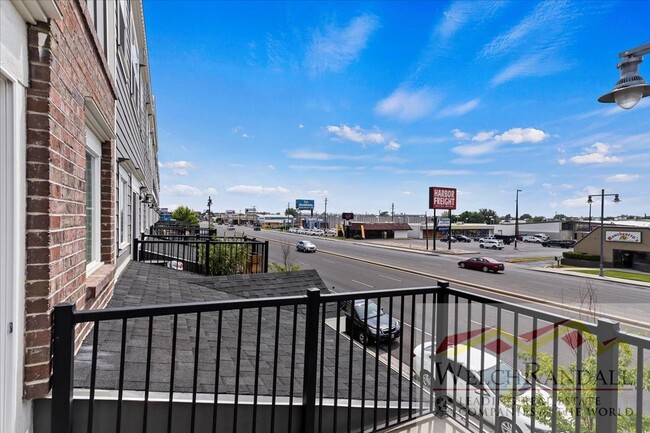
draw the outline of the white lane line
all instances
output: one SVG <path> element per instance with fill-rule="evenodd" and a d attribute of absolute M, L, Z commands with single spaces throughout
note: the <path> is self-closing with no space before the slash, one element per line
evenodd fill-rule
<path fill-rule="evenodd" d="M 398 282 L 402 282 L 402 280 L 387 276 L 380 274 L 378 274 L 378 276 L 384 278 L 394 281 Z"/>
<path fill-rule="evenodd" d="M 308 267 L 310 266 L 306 263 L 302 262 L 298 262 L 298 264 L 302 266 Z"/>
<path fill-rule="evenodd" d="M 337 263 L 335 262 L 330 260 L 324 259 L 323 260 L 323 261 L 328 263 L 335 264 Z"/>
<path fill-rule="evenodd" d="M 353 282 L 370 288 L 374 288 L 373 286 L 356 280 L 350 280 Z"/>

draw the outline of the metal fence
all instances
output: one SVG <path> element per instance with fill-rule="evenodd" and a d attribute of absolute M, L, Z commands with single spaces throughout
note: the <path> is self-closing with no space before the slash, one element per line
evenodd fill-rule
<path fill-rule="evenodd" d="M 162 265 L 180 270 L 207 275 L 226 275 L 260 273 L 268 273 L 268 257 L 269 245 L 268 241 L 258 241 L 247 237 L 216 240 L 208 236 L 168 234 L 166 235 L 143 235 L 141 239 L 135 239 L 133 260 Z"/>
<path fill-rule="evenodd" d="M 650 377 L 645 361 L 650 340 L 620 331 L 617 324 L 603 319 L 594 324 L 449 288 L 445 281 L 434 287 L 322 295 L 314 288 L 304 296 L 180 304 L 77 312 L 71 303 L 54 307 L 54 354 L 51 431 L 55 433 L 86 432 L 303 432 L 373 432 L 428 414 L 453 416 L 470 431 L 486 431 L 486 427 L 510 431 L 562 431 L 615 433 L 618 421 L 628 432 L 645 433 L 648 421 L 643 404 Z M 91 334 L 74 359 L 76 329 L 92 324 Z M 99 394 L 107 389 L 112 391 L 108 410 Z M 74 388 L 88 390 L 83 399 L 75 398 Z M 362 319 L 355 322 L 350 305 Z M 629 377 L 619 380 L 622 372 L 629 372 Z"/>

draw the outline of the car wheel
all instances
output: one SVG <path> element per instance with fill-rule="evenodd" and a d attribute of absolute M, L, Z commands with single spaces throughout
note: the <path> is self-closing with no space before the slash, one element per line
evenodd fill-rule
<path fill-rule="evenodd" d="M 483 272 L 488 272 L 489 270 L 487 266 L 484 266 L 482 269 Z"/>
<path fill-rule="evenodd" d="M 492 248 L 493 250 L 497 250 L 497 246 L 493 246 Z"/>
<path fill-rule="evenodd" d="M 497 429 L 497 433 L 521 433 L 521 431 L 518 427 L 514 426 L 514 430 L 513 427 L 512 420 L 510 419 L 504 418 L 500 418 L 499 420 L 499 424 Z"/>
<path fill-rule="evenodd" d="M 479 245 L 480 248 L 485 248 L 484 245 Z"/>
<path fill-rule="evenodd" d="M 460 263 L 459 266 L 461 268 L 465 268 L 465 264 L 464 263 Z"/>
<path fill-rule="evenodd" d="M 366 333 L 362 331 L 360 332 L 359 332 L 357 336 L 358 340 L 361 344 L 365 346 L 368 342 L 368 337 Z"/>
<path fill-rule="evenodd" d="M 421 375 L 421 382 L 423 387 L 426 388 L 431 388 L 432 382 L 432 378 L 430 372 L 426 371 L 423 371 Z"/>

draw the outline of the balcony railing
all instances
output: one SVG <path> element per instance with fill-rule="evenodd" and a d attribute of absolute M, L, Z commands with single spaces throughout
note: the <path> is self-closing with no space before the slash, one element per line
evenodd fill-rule
<path fill-rule="evenodd" d="M 167 235 L 143 235 L 141 239 L 134 239 L 134 249 L 133 260 L 162 265 L 180 270 L 198 273 L 204 275 L 226 275 L 260 273 L 268 273 L 268 256 L 269 246 L 268 241 L 259 241 L 247 238 L 224 238 L 220 240 L 207 236 L 192 235 L 165 234 Z"/>
<path fill-rule="evenodd" d="M 627 431 L 642 433 L 649 424 L 643 404 L 650 374 L 645 362 L 650 340 L 621 331 L 617 324 L 603 319 L 594 324 L 449 288 L 445 281 L 434 287 L 322 295 L 315 288 L 303 296 L 164 305 L 77 312 L 71 303 L 55 306 L 51 422 L 51 433 L 88 432 L 307 432 L 373 432 L 431 413 L 457 418 L 469 430 L 484 431 L 486 426 L 515 426 L 522 431 L 566 431 L 606 433 L 616 432 L 619 418 Z M 92 325 L 91 333 L 74 360 L 75 343 L 79 331 Z M 356 305 L 363 320 L 355 324 L 350 308 Z M 372 313 L 376 305 L 387 321 L 377 322 Z M 562 377 L 565 371 L 576 371 L 572 377 Z M 617 377 L 624 371 L 634 372 L 625 378 Z"/>

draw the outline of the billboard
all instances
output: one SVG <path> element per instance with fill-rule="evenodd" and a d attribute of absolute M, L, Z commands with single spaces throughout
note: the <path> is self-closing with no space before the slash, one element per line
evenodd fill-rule
<path fill-rule="evenodd" d="M 615 231 L 605 230 L 605 240 L 608 242 L 620 242 L 637 243 L 641 243 L 641 231 Z"/>
<path fill-rule="evenodd" d="M 251 213 L 255 213 L 256 212 L 256 208 L 252 207 L 254 208 L 245 208 L 245 213 L 247 214 Z"/>
<path fill-rule="evenodd" d="M 437 226 L 440 227 L 449 227 L 451 223 L 450 218 L 438 218 L 437 222 Z"/>
<path fill-rule="evenodd" d="M 429 209 L 442 209 L 451 210 L 456 209 L 456 192 L 457 192 L 455 188 L 436 187 L 429 187 Z"/>
<path fill-rule="evenodd" d="M 314 208 L 314 200 L 298 199 L 296 199 L 296 209 L 299 210 L 313 210 Z"/>
<path fill-rule="evenodd" d="M 342 213 L 342 219 L 345 220 L 350 220 L 354 219 L 354 213 L 350 212 L 346 212 Z"/>
<path fill-rule="evenodd" d="M 229 215 L 234 214 L 235 214 L 235 210 L 226 210 L 225 213 Z"/>

